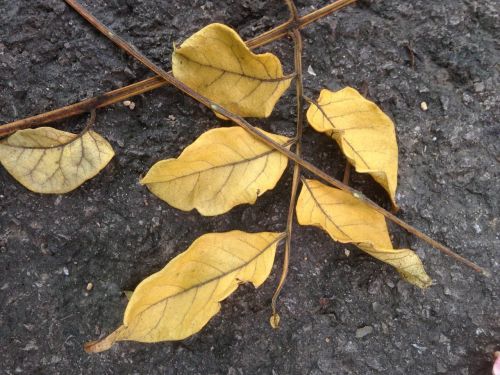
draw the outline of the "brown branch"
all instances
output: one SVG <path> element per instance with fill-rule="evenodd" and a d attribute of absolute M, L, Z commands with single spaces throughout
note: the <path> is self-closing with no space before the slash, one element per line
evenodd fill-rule
<path fill-rule="evenodd" d="M 98 30 L 121 48 L 171 84 L 200 103 L 208 107 L 231 120 L 246 130 L 264 143 L 273 148 L 315 175 L 333 186 L 345 191 L 357 198 L 363 201 L 375 210 L 390 220 L 431 245 L 435 248 L 461 262 L 478 272 L 486 276 L 491 275 L 488 271 L 452 251 L 452 250 L 436 241 L 420 231 L 379 206 L 361 193 L 353 189 L 327 174 L 309 162 L 306 161 L 264 134 L 258 129 L 249 124 L 243 117 L 239 116 L 216 104 L 209 99 L 195 91 L 152 62 L 135 47 L 124 40 L 100 22 L 75 0 L 64 0 L 71 6 L 83 17 Z"/>
<path fill-rule="evenodd" d="M 18 130 L 39 126 L 57 121 L 87 112 L 92 109 L 100 108 L 111 105 L 129 98 L 146 92 L 151 91 L 168 84 L 161 76 L 156 76 L 106 93 L 99 96 L 86 99 L 80 102 L 34 116 L 19 120 L 6 124 L 0 126 L 0 138 L 13 133 Z M 256 48 L 267 44 L 284 37 L 288 34 L 291 26 L 290 20 L 246 42 L 248 48 Z M 355 0 L 337 0 L 337 1 L 307 15 L 299 19 L 299 23 L 300 27 L 304 27 L 310 23 L 309 19 L 318 12 L 322 15 L 318 19 L 339 10 Z"/>
<path fill-rule="evenodd" d="M 18 130 L 39 126 L 64 119 L 70 117 L 81 114 L 122 101 L 132 96 L 141 94 L 148 91 L 159 88 L 167 83 L 160 77 L 156 76 L 140 82 L 114 90 L 98 96 L 83 100 L 83 101 L 41 114 L 16 121 L 0 126 L 0 137 L 11 134 Z"/>

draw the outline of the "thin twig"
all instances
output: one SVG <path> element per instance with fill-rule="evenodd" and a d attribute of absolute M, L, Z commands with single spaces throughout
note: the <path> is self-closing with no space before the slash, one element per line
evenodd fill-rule
<path fill-rule="evenodd" d="M 87 112 L 93 108 L 100 108 L 111 105 L 137 95 L 159 88 L 168 84 L 161 76 L 156 76 L 103 94 L 98 96 L 86 99 L 80 102 L 34 116 L 19 120 L 6 124 L 0 126 L 0 138 L 13 133 L 18 130 L 34 127 L 50 123 Z M 290 20 L 246 42 L 248 48 L 255 48 L 266 45 L 287 35 L 291 26 Z M 338 0 L 333 3 L 328 5 L 302 17 L 299 21 L 300 26 L 303 27 L 309 24 L 311 16 L 320 12 L 321 16 L 317 19 L 324 17 L 352 3 L 353 1 Z"/>
<path fill-rule="evenodd" d="M 0 137 L 6 136 L 16 131 L 46 124 L 61 120 L 66 118 L 85 113 L 91 110 L 101 108 L 124 100 L 132 96 L 141 94 L 148 91 L 155 89 L 164 85 L 165 81 L 160 77 L 156 76 L 134 84 L 114 90 L 98 96 L 83 100 L 83 101 L 41 114 L 16 121 L 0 126 Z"/>
<path fill-rule="evenodd" d="M 273 295 L 271 304 L 272 310 L 272 320 L 276 329 L 279 324 L 279 317 L 276 306 L 278 298 L 286 280 L 288 273 L 290 257 L 294 215 L 295 211 L 296 199 L 299 185 L 301 172 L 299 164 L 295 162 L 294 166 L 290 201 L 287 219 L 285 247 L 283 263 L 281 276 L 277 287 Z M 295 153 L 299 158 L 301 156 L 303 125 L 303 80 L 302 57 L 303 44 L 301 35 L 299 29 L 295 28 L 292 33 L 294 44 L 294 61 L 296 77 L 296 100 L 297 110 L 296 141 Z M 296 20 L 299 16 L 293 0 L 287 0 L 291 15 L 291 20 Z"/>
<path fill-rule="evenodd" d="M 96 28 L 121 48 L 171 84 L 200 103 L 208 107 L 231 120 L 246 130 L 264 143 L 280 152 L 299 165 L 332 185 L 351 194 L 355 197 L 363 201 L 367 204 L 390 220 L 402 227 L 419 238 L 427 242 L 437 249 L 459 261 L 465 264 L 476 271 L 488 276 L 489 272 L 470 261 L 455 253 L 450 249 L 431 238 L 379 206 L 361 193 L 353 189 L 332 177 L 273 140 L 247 122 L 244 118 L 231 112 L 198 93 L 155 64 L 136 48 L 125 41 L 100 22 L 75 0 L 64 0 L 70 5 L 83 17 Z"/>

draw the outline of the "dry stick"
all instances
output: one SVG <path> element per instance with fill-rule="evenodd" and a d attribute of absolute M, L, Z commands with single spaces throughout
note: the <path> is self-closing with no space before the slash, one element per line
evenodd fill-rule
<path fill-rule="evenodd" d="M 300 165 L 295 162 L 294 167 L 290 200 L 287 221 L 284 257 L 281 276 L 277 287 L 273 295 L 271 304 L 272 312 L 271 321 L 273 328 L 278 328 L 279 322 L 279 317 L 276 306 L 279 295 L 287 278 L 290 258 L 293 223 L 297 193 L 301 176 Z M 302 57 L 303 44 L 301 35 L 298 27 L 293 30 L 292 35 L 294 43 L 294 64 L 296 76 L 296 81 L 297 121 L 295 138 L 297 141 L 295 149 L 295 155 L 301 156 L 303 126 L 303 80 Z M 291 13 L 291 20 L 294 21 L 298 19 L 298 13 L 293 0 L 286 1 Z"/>
<path fill-rule="evenodd" d="M 98 96 L 86 99 L 80 102 L 47 112 L 31 117 L 19 120 L 0 126 L 0 137 L 6 136 L 13 133 L 18 130 L 43 125 L 87 112 L 93 109 L 101 108 L 124 100 L 132 96 L 141 94 L 148 91 L 158 88 L 166 84 L 164 80 L 160 77 L 156 76 L 140 82 L 114 90 Z"/>
<path fill-rule="evenodd" d="M 280 152 L 304 168 L 333 186 L 350 193 L 350 194 L 363 201 L 375 210 L 387 218 L 444 253 L 465 264 L 476 271 L 486 276 L 490 276 L 489 271 L 483 269 L 479 266 L 457 254 L 447 247 L 434 240 L 389 212 L 379 206 L 361 193 L 353 189 L 332 177 L 273 140 L 251 125 L 243 118 L 214 103 L 209 99 L 198 93 L 159 67 L 134 47 L 125 41 L 104 25 L 93 16 L 75 0 L 64 0 L 71 6 L 83 17 L 97 29 L 121 48 L 171 84 L 200 103 L 208 107 L 231 120 L 246 130 L 264 143 Z"/>
<path fill-rule="evenodd" d="M 43 125 L 87 112 L 93 108 L 100 108 L 111 105 L 137 95 L 159 88 L 168 84 L 161 76 L 155 76 L 139 82 L 108 92 L 99 96 L 86 99 L 80 102 L 34 116 L 12 122 L 4 125 L 0 125 L 0 138 L 13 133 L 18 130 Z M 281 38 L 287 35 L 292 26 L 292 19 L 246 42 L 248 48 L 255 48 L 265 45 Z M 326 16 L 354 2 L 356 0 L 338 0 L 330 4 L 311 13 L 299 18 L 298 23 L 299 27 L 302 28 L 310 24 L 312 19 L 316 20 Z"/>

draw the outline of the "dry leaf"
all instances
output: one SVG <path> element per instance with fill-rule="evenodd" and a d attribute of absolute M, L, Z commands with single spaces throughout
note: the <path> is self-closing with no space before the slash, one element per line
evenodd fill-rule
<path fill-rule="evenodd" d="M 20 130 L 4 140 L 0 141 L 0 162 L 13 177 L 28 189 L 38 193 L 59 194 L 71 191 L 99 173 L 108 163 L 114 155 L 112 147 L 103 137 L 93 131 L 89 130 L 80 135 L 67 132 L 48 127 L 42 127 L 35 129 Z"/>
<path fill-rule="evenodd" d="M 277 244 L 283 238 L 284 234 L 267 232 L 249 233 L 238 231 L 206 234 L 196 239 L 190 247 L 167 264 L 165 268 L 142 281 L 134 291 L 125 312 L 123 325 L 103 340 L 86 344 L 85 349 L 89 352 L 100 352 L 108 349 L 117 341 L 130 340 L 144 342 L 154 342 L 170 340 L 181 340 L 201 330 L 209 320 L 213 316 L 220 310 L 220 302 L 229 296 L 242 282 L 252 282 L 255 287 L 259 287 L 268 277 L 273 265 Z"/>
<path fill-rule="evenodd" d="M 214 128 L 204 133 L 193 143 L 185 149 L 177 159 L 170 159 L 161 161 L 155 164 L 140 182 L 146 184 L 152 193 L 176 208 L 186 211 L 196 208 L 202 215 L 210 216 L 224 213 L 237 205 L 247 203 L 253 204 L 260 195 L 274 187 L 284 172 L 288 161 L 286 157 L 257 139 L 240 127 Z M 290 140 L 285 137 L 262 131 L 266 135 L 282 145 L 286 144 Z"/>
<path fill-rule="evenodd" d="M 424 288 L 430 286 L 432 281 L 425 271 L 419 257 L 410 249 L 394 249 L 391 242 L 384 216 L 374 210 L 365 203 L 342 190 L 326 186 L 315 180 L 303 180 L 303 186 L 297 204 L 297 214 L 299 225 L 312 225 L 324 229 L 334 240 L 344 243 L 354 243 L 361 249 L 374 257 L 395 267 L 402 277 L 409 282 L 419 287 Z"/>
<path fill-rule="evenodd" d="M 191 36 L 179 47 L 175 48 L 172 58 L 172 70 L 175 77 L 209 99 L 230 111 L 244 117 L 269 117 L 276 103 L 289 86 L 292 78 L 283 76 L 282 67 L 278 58 L 271 53 L 257 54 L 252 53 L 237 33 L 230 28 L 222 24 L 210 24 Z"/>
<path fill-rule="evenodd" d="M 366 99 L 355 89 L 348 87 L 336 92 L 323 89 L 320 94 L 317 104 L 311 104 L 307 112 L 307 118 L 312 127 L 319 132 L 325 133 L 333 138 L 338 144 L 349 161 L 359 173 L 368 173 L 386 189 L 395 207 L 395 196 L 397 185 L 398 159 L 398 150 L 394 125 L 391 119 L 379 109 L 377 105 Z"/>

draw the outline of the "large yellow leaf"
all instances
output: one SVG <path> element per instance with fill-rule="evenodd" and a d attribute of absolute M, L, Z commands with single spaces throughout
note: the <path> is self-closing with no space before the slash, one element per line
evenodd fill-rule
<path fill-rule="evenodd" d="M 377 105 L 366 99 L 355 89 L 348 87 L 336 92 L 323 89 L 320 94 L 317 104 L 311 104 L 307 112 L 307 118 L 312 127 L 319 132 L 325 133 L 333 138 L 338 144 L 349 161 L 355 168 L 357 172 L 369 174 L 386 189 L 395 207 L 395 196 L 397 184 L 398 160 L 398 150 L 394 125 L 391 119 L 379 109 Z"/>
<path fill-rule="evenodd" d="M 384 216 L 374 210 L 364 202 L 341 190 L 324 185 L 314 180 L 303 180 L 303 186 L 297 204 L 297 212 L 298 222 L 302 225 L 312 225 L 324 229 L 334 240 L 344 243 L 354 243 L 361 249 L 374 257 L 395 267 L 402 277 L 412 284 L 422 288 L 430 286 L 432 281 L 425 271 L 419 257 L 410 249 L 394 249 L 391 242 Z"/>
<path fill-rule="evenodd" d="M 289 86 L 292 78 L 283 76 L 282 67 L 278 58 L 271 53 L 257 54 L 252 53 L 237 33 L 230 28 L 222 24 L 210 24 L 191 36 L 179 47 L 175 48 L 172 58 L 172 70 L 175 77 L 195 90 L 233 113 L 246 117 L 269 117 L 276 103 Z"/>
<path fill-rule="evenodd" d="M 225 213 L 238 204 L 248 203 L 253 204 L 260 195 L 274 187 L 282 175 L 287 165 L 287 158 L 280 153 L 258 140 L 240 127 L 230 127 L 213 129 L 204 133 L 192 144 L 185 149 L 177 159 L 170 159 L 161 161 L 155 164 L 141 181 L 156 195 L 178 209 L 188 211 L 195 208 L 203 215 L 210 216 Z M 290 140 L 285 137 L 262 131 L 266 135 L 283 145 Z"/>
<path fill-rule="evenodd" d="M 167 264 L 165 268 L 142 281 L 134 291 L 125 312 L 123 325 L 103 340 L 86 344 L 86 351 L 97 352 L 109 349 L 116 341 L 131 340 L 143 342 L 154 342 L 170 340 L 181 340 L 201 330 L 209 320 L 213 316 L 220 310 L 220 302 L 229 296 L 242 282 L 252 282 L 255 287 L 259 287 L 268 277 L 273 265 L 277 244 L 283 238 L 284 234 L 267 232 L 249 233 L 238 231 L 206 234 L 196 239 L 190 247 Z"/>
<path fill-rule="evenodd" d="M 0 162 L 14 178 L 28 189 L 38 193 L 55 194 L 66 193 L 76 188 L 97 174 L 105 167 L 114 155 L 112 147 L 105 139 L 95 132 L 90 130 L 78 135 L 48 127 L 42 127 L 35 129 L 20 130 L 4 140 L 0 141 Z"/>

